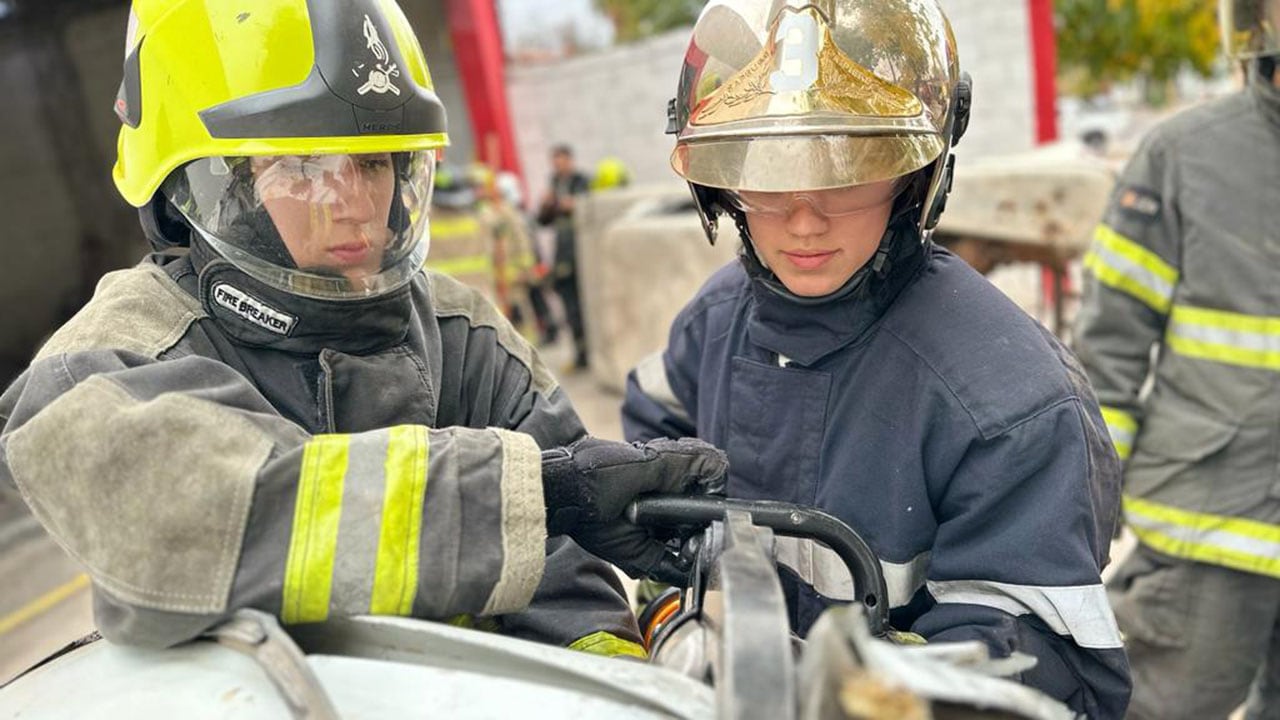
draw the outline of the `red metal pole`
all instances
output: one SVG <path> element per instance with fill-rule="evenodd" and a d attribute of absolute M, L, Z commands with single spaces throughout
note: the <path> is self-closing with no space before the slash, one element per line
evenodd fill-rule
<path fill-rule="evenodd" d="M 1058 140 L 1056 65 L 1056 42 L 1053 12 L 1053 0 L 1028 0 L 1028 10 L 1031 38 L 1036 116 L 1036 138 L 1038 145 Z M 1060 306 L 1063 294 L 1067 291 L 1068 278 L 1061 268 L 1042 265 L 1041 279 L 1042 297 L 1046 307 L 1052 308 L 1054 317 L 1054 332 L 1060 334 L 1064 330 L 1061 326 L 1063 310 Z"/>
<path fill-rule="evenodd" d="M 1056 107 L 1057 88 L 1056 81 L 1056 44 L 1053 11 L 1053 0 L 1028 0 L 1034 71 L 1034 85 L 1036 108 L 1036 130 L 1038 143 L 1046 143 L 1058 139 L 1058 129 Z"/>
<path fill-rule="evenodd" d="M 501 32 L 493 0 L 446 0 L 450 34 L 471 120 L 477 160 L 497 169 L 517 174 L 521 173 L 505 86 L 505 61 Z"/>

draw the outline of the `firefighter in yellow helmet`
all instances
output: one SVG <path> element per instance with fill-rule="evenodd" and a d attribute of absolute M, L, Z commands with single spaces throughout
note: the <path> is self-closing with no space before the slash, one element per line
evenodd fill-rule
<path fill-rule="evenodd" d="M 1275 291 L 1280 264 L 1278 223 L 1280 147 L 1280 0 L 1221 0 L 1220 15 L 1227 54 L 1246 68 L 1246 88 L 1178 114 L 1150 130 L 1122 173 L 1086 259 L 1085 293 L 1076 329 L 1076 349 L 1094 387 L 1124 469 L 1124 520 L 1139 542 L 1110 582 L 1117 620 L 1125 634 L 1135 677 L 1131 718 L 1225 718 L 1248 699 L 1248 719 L 1280 718 L 1280 473 L 1276 452 L 1280 442 L 1280 310 Z"/>
<path fill-rule="evenodd" d="M 590 182 L 590 187 L 593 192 L 620 188 L 629 185 L 631 180 L 630 172 L 624 162 L 619 158 L 610 156 L 599 161 L 596 166 Z"/>
<path fill-rule="evenodd" d="M 436 150 L 445 144 L 445 112 L 433 91 L 425 58 L 401 10 L 390 0 L 135 0 L 128 27 L 127 54 L 116 109 L 122 123 L 115 180 L 158 252 L 136 267 L 105 276 L 92 300 L 50 339 L 30 367 L 0 398 L 0 484 L 16 487 L 57 542 L 83 564 L 93 581 L 96 623 L 111 640 L 158 647 L 190 639 L 242 606 L 266 610 L 293 624 L 362 613 L 449 619 L 464 614 L 507 633 L 605 654 L 639 654 L 638 635 L 614 572 L 569 538 L 635 574 L 681 575 L 682 567 L 661 544 L 619 516 L 630 498 L 640 492 L 714 488 L 725 462 L 705 446 L 671 443 L 636 446 L 589 439 L 568 400 L 532 350 L 480 295 L 446 276 L 423 272 Z"/>
<path fill-rule="evenodd" d="M 883 564 L 895 628 L 938 642 L 981 641 L 997 658 L 1018 651 L 1037 659 L 1018 678 L 1091 717 L 1121 717 L 1130 691 L 1124 651 L 1100 577 L 1119 508 L 1119 468 L 1094 399 L 1071 353 L 964 262 L 929 241 L 950 185 L 952 147 L 966 127 L 970 98 L 950 26 L 936 0 L 718 0 L 707 4 L 694 28 L 669 116 L 676 141 L 670 164 L 690 185 L 712 242 L 721 223 L 741 241 L 740 260 L 718 271 L 676 317 L 665 350 L 643 361 L 628 378 L 623 427 L 630 439 L 676 436 L 703 438 L 726 450 L 730 460 L 729 495 L 816 505 L 862 533 Z M 865 599 L 831 551 L 778 538 L 776 549 L 794 630 L 803 635 L 829 604 Z"/>

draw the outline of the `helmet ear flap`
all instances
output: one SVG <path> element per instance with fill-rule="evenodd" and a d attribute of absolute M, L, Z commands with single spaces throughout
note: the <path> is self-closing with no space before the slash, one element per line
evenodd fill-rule
<path fill-rule="evenodd" d="M 688 182 L 695 203 L 704 232 L 710 244 L 714 246 L 716 238 L 720 213 L 722 210 L 720 202 L 720 190 L 699 184 Z"/>
<path fill-rule="evenodd" d="M 971 114 L 973 86 L 971 75 L 967 72 L 962 72 L 956 87 L 956 99 L 953 128 L 950 140 L 951 147 L 955 147 L 965 134 L 969 125 Z"/>
<path fill-rule="evenodd" d="M 155 251 L 160 252 L 173 248 L 189 246 L 192 228 L 186 219 L 162 192 L 156 192 L 148 203 L 138 209 L 141 226 L 144 234 Z"/>
<path fill-rule="evenodd" d="M 927 232 L 936 228 L 946 207 L 948 197 L 954 183 L 956 156 L 949 151 L 956 146 L 967 130 L 970 118 L 972 105 L 972 79 L 969 73 L 962 72 L 956 85 L 954 102 L 947 147 L 943 155 L 936 162 L 941 164 L 937 171 L 936 187 L 922 217 L 921 230 Z"/>

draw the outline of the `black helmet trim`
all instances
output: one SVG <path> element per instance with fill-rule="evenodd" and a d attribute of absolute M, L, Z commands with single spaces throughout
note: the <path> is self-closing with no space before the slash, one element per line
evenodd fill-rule
<path fill-rule="evenodd" d="M 364 135 L 420 135 L 446 132 L 445 109 L 436 94 L 412 81 L 402 54 L 376 0 L 349 0 L 343 3 L 325 3 L 308 0 L 316 61 L 308 78 L 298 85 L 239 98 L 201 111 L 200 116 L 212 138 L 350 137 Z M 363 17 L 363 23 L 351 22 L 352 17 Z"/>
<path fill-rule="evenodd" d="M 117 116 L 122 123 L 132 128 L 136 128 L 140 125 L 142 117 L 141 91 L 140 51 L 145 41 L 145 37 L 126 57 L 123 67 L 123 77 L 114 105 L 114 110 Z"/>

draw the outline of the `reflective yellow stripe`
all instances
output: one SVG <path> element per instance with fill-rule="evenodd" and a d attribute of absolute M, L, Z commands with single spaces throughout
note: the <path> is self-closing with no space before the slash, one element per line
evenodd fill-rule
<path fill-rule="evenodd" d="M 1173 556 L 1258 574 L 1280 577 L 1280 526 L 1254 520 L 1194 512 L 1126 495 L 1124 502 L 1126 519 L 1138 538 L 1152 548 Z"/>
<path fill-rule="evenodd" d="M 481 632 L 492 633 L 496 633 L 501 630 L 501 626 L 495 618 L 489 617 L 478 617 L 468 614 L 459 614 L 448 619 L 444 622 L 452 626 L 467 629 L 472 629 Z"/>
<path fill-rule="evenodd" d="M 618 637 L 609 633 L 601 631 L 581 638 L 568 645 L 569 649 L 599 655 L 611 657 L 618 656 L 631 656 L 647 660 L 647 654 L 641 645 Z"/>
<path fill-rule="evenodd" d="M 1094 234 L 1094 245 L 1084 259 L 1084 265 L 1104 284 L 1133 296 L 1161 313 L 1167 313 L 1179 275 L 1176 269 L 1162 260 L 1159 256 L 1104 224 L 1097 227 Z"/>
<path fill-rule="evenodd" d="M 1134 417 L 1115 408 L 1107 406 L 1100 407 L 1103 418 L 1107 425 L 1115 449 L 1121 460 L 1126 460 L 1131 454 L 1133 441 L 1137 431 L 1137 423 Z"/>
<path fill-rule="evenodd" d="M 464 216 L 443 218 L 432 217 L 429 224 L 431 237 L 444 239 L 478 234 L 482 228 L 477 218 Z"/>
<path fill-rule="evenodd" d="M 505 268 L 503 268 L 503 276 L 509 283 L 518 280 L 520 275 L 533 268 L 536 263 L 534 256 L 530 254 L 527 254 L 516 257 L 507 259 Z"/>
<path fill-rule="evenodd" d="M 452 258 L 447 258 L 439 260 L 428 260 L 426 264 L 428 269 L 451 276 L 458 276 L 493 272 L 493 261 L 491 256 L 485 255 L 475 255 Z"/>
<path fill-rule="evenodd" d="M 1173 308 L 1166 341 L 1171 350 L 1181 355 L 1246 367 L 1274 370 L 1280 370 L 1280 317 L 1258 316 L 1179 305 Z"/>
<path fill-rule="evenodd" d="M 285 572 L 282 608 L 282 618 L 285 623 L 319 622 L 327 619 L 329 607 L 343 491 L 343 482 L 348 464 L 350 437 L 346 435 L 327 435 L 315 437 L 305 445 L 299 479 L 292 531 Z"/>
<path fill-rule="evenodd" d="M 370 608 L 371 614 L 407 616 L 411 614 L 418 586 L 419 544 L 421 532 L 429 449 L 427 430 L 423 425 L 391 427 L 385 467 L 386 481 Z"/>

